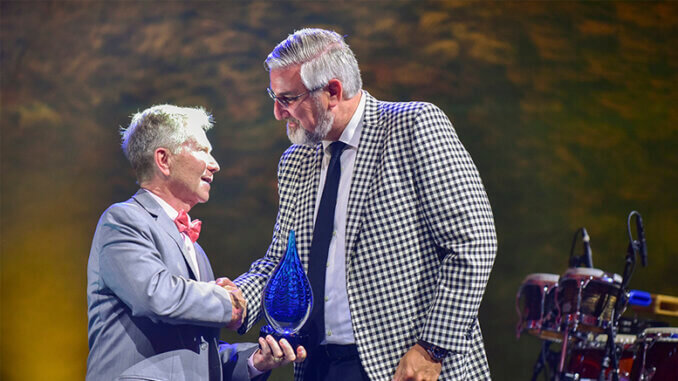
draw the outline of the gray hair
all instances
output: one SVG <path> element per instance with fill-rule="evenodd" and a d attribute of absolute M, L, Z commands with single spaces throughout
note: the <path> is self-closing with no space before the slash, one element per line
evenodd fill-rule
<path fill-rule="evenodd" d="M 265 68 L 269 71 L 275 69 L 284 68 L 292 65 L 301 64 L 300 74 L 303 82 L 307 89 L 312 89 L 326 85 L 333 78 L 339 79 L 342 83 L 346 98 L 353 98 L 363 86 L 356 57 L 342 36 L 335 32 L 321 29 L 311 29 L 307 28 L 295 32 L 278 44 L 268 56 L 264 63 Z"/>
<path fill-rule="evenodd" d="M 166 104 L 164 105 L 156 105 L 133 115 L 130 125 L 125 129 L 121 129 L 122 150 L 135 171 L 140 184 L 152 178 L 154 167 L 154 151 L 159 148 L 167 148 L 173 153 L 178 153 L 184 143 L 193 136 L 188 129 L 189 126 L 198 126 L 206 131 L 213 127 L 212 115 L 201 108 L 180 107 Z"/>

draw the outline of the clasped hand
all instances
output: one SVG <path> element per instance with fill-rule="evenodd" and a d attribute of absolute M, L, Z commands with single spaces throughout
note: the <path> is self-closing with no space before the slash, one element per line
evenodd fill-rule
<path fill-rule="evenodd" d="M 226 328 L 234 330 L 238 329 L 244 321 L 247 315 L 247 303 L 241 291 L 237 287 L 229 278 L 224 277 L 222 278 L 218 278 L 215 282 L 217 285 L 222 287 L 229 292 L 231 299 L 232 307 L 231 322 L 226 325 Z"/>

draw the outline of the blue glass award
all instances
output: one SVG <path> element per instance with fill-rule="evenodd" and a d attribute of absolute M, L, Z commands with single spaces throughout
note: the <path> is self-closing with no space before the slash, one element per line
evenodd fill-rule
<path fill-rule="evenodd" d="M 262 297 L 262 305 L 265 318 L 268 324 L 261 328 L 260 336 L 272 335 L 277 341 L 284 338 L 295 348 L 304 342 L 306 337 L 299 331 L 307 320 L 311 312 L 313 303 L 313 297 L 310 283 L 304 270 L 297 252 L 295 234 L 292 229 L 289 235 L 287 249 L 280 262 L 271 275 L 264 289 Z"/>

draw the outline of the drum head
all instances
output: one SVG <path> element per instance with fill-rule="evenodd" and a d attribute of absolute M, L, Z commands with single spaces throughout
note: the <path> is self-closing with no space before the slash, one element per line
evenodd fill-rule
<path fill-rule="evenodd" d="M 601 280 L 606 280 L 614 283 L 621 284 L 622 280 L 621 275 L 614 273 L 607 273 L 599 269 L 591 268 L 570 268 L 565 272 L 561 278 L 583 279 L 588 278 L 595 278 Z"/>
<path fill-rule="evenodd" d="M 574 278 L 595 277 L 601 277 L 605 274 L 602 270 L 593 268 L 569 268 L 563 275 L 564 278 Z"/>
<path fill-rule="evenodd" d="M 678 343 L 678 327 L 654 327 L 645 329 L 639 336 L 639 341 L 651 341 L 670 342 L 674 342 Z"/>
<path fill-rule="evenodd" d="M 556 274 L 544 273 L 534 273 L 526 276 L 524 280 L 523 279 L 523 284 L 528 283 L 535 283 L 552 284 L 556 284 L 560 277 Z"/>

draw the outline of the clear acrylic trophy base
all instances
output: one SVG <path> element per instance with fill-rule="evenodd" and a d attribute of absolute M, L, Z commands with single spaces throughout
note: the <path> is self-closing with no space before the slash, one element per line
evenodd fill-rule
<path fill-rule="evenodd" d="M 271 325 L 263 325 L 260 331 L 260 337 L 266 337 L 267 335 L 271 335 L 277 341 L 283 338 L 287 340 L 296 352 L 297 347 L 305 344 L 308 339 L 308 335 L 304 334 L 300 332 L 292 333 L 280 333 L 273 329 Z"/>

